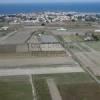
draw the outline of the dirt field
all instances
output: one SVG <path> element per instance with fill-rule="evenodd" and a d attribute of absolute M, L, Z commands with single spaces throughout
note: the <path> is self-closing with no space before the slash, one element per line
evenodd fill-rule
<path fill-rule="evenodd" d="M 58 87 L 60 91 L 61 95 L 63 99 L 64 100 L 100 100 L 100 85 L 99 85 L 95 83 L 90 83 L 92 84 L 88 83 L 83 83 L 85 84 L 66 84 L 58 85 Z"/>
<path fill-rule="evenodd" d="M 92 80 L 92 78 L 86 73 L 68 73 L 66 74 L 55 74 L 49 75 L 51 74 L 43 75 L 37 75 L 33 76 L 33 82 L 36 88 L 36 89 L 38 100 L 52 100 L 50 99 L 54 100 L 52 99 L 56 100 L 59 96 L 58 97 L 54 97 L 54 96 L 60 94 L 57 92 L 59 92 L 58 88 L 55 88 L 54 83 L 57 87 L 59 86 L 63 86 L 65 84 L 75 84 L 84 83 L 88 83 L 90 84 L 94 82 L 94 80 Z M 54 91 L 57 93 L 52 92 L 52 93 L 49 91 Z M 50 78 L 50 81 L 46 82 L 46 80 L 49 80 Z M 53 83 L 52 84 L 51 79 L 53 79 Z M 47 83 L 50 85 L 49 87 L 47 84 Z M 50 83 L 51 81 L 51 85 Z M 65 100 L 67 100 L 66 98 Z M 65 92 L 66 94 L 66 91 Z M 55 94 L 52 94 L 53 93 Z"/>
<path fill-rule="evenodd" d="M 11 67 L 14 66 L 12 67 L 16 66 L 14 67 L 18 66 L 22 66 L 26 65 L 24 66 L 29 65 L 45 65 L 60 64 L 72 64 L 76 65 L 74 60 L 70 57 L 39 57 L 27 58 L 23 57 L 25 58 L 6 58 L 8 59 L 4 58 L 6 59 L 0 58 L 0 65 L 2 68 L 2 66 L 7 67 Z"/>

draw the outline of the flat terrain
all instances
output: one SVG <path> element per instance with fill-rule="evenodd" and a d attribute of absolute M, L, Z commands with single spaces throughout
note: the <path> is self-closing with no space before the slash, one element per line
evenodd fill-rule
<path fill-rule="evenodd" d="M 1 89 L 0 96 L 0 100 L 23 100 L 21 99 L 28 100 L 33 100 L 33 99 L 34 94 L 33 93 L 36 93 L 35 97 L 34 98 L 37 100 L 52 100 L 52 93 L 51 95 L 49 87 L 50 88 L 51 86 L 51 91 L 54 91 L 52 90 L 53 86 L 56 87 L 56 88 L 58 91 L 60 93 L 58 86 L 59 85 L 77 83 L 86 83 L 88 82 L 89 84 L 94 82 L 90 76 L 86 73 L 81 73 L 81 72 L 79 73 L 74 73 L 58 74 L 54 74 L 32 75 L 32 80 L 33 80 L 31 84 L 30 80 L 30 76 L 29 78 L 30 75 L 24 76 L 6 76 L 0 77 L 0 91 Z M 50 87 L 48 85 L 47 80 L 49 79 L 53 79 L 53 85 L 51 84 L 52 82 L 50 83 Z M 32 86 L 31 86 L 33 83 L 34 89 L 32 93 L 32 90 Z M 54 90 L 55 92 L 55 89 Z"/>
<path fill-rule="evenodd" d="M 64 84 L 58 85 L 58 87 L 59 89 L 63 100 L 99 100 L 100 98 L 100 85 L 99 85 L 95 83 L 82 83 L 80 84 Z"/>
<path fill-rule="evenodd" d="M 31 86 L 29 82 L 28 77 L 24 76 L 15 76 L 9 77 L 5 76 L 7 77 L 0 77 L 0 100 L 33 100 L 32 97 L 32 93 Z"/>
<path fill-rule="evenodd" d="M 96 41 L 98 42 L 95 41 L 93 42 L 88 42 L 85 44 L 89 45 L 89 46 L 97 51 L 100 51 L 100 41 Z"/>
<path fill-rule="evenodd" d="M 74 28 L 70 28 L 66 27 L 67 31 L 63 30 L 65 31 L 61 30 L 57 30 L 58 29 L 52 30 L 52 33 L 55 35 L 65 36 L 63 35 L 73 35 L 74 34 L 75 35 L 77 33 L 81 35 L 85 35 L 83 34 L 86 33 L 86 32 L 95 30 L 95 28 L 78 28 L 80 27 L 76 28 L 78 27 Z M 59 29 L 59 27 L 57 28 Z"/>
<path fill-rule="evenodd" d="M 9 75 L 7 76 L 12 75 L 10 76 L 17 75 L 27 75 L 31 74 L 35 75 L 40 74 L 48 74 L 63 73 L 81 72 L 85 72 L 84 71 L 77 62 L 76 62 L 71 58 L 73 57 L 69 57 L 70 56 L 66 57 L 43 57 L 27 58 L 12 58 L 0 59 L 0 76 L 5 76 Z"/>
<path fill-rule="evenodd" d="M 8 57 L 4 58 L 0 58 L 0 67 L 13 67 L 13 68 L 17 66 L 24 66 L 22 67 L 29 65 L 33 65 L 31 66 L 38 65 L 57 65 L 55 64 L 60 65 L 58 64 L 62 65 L 60 64 L 73 65 L 71 66 L 76 65 L 78 64 L 72 59 L 72 58 L 68 56 L 69 57 L 36 57 L 30 58 L 26 57 L 22 58 L 10 58 Z"/>
<path fill-rule="evenodd" d="M 48 86 L 51 96 L 52 100 L 62 100 L 61 96 L 57 87 L 53 79 L 47 79 L 47 82 Z"/>
<path fill-rule="evenodd" d="M 34 84 L 36 91 L 37 96 L 37 100 L 52 100 L 51 97 L 48 87 L 48 86 L 45 79 L 33 79 Z"/>
<path fill-rule="evenodd" d="M 74 35 L 67 35 L 63 36 L 64 41 L 67 42 L 78 42 L 83 41 L 82 37 Z"/>
<path fill-rule="evenodd" d="M 9 30 L 5 30 L 7 31 L 1 30 L 0 31 L 0 38 L 5 36 L 11 33 L 13 31 Z"/>
<path fill-rule="evenodd" d="M 95 81 L 90 77 L 91 76 L 87 73 L 83 73 L 79 72 L 80 73 L 70 73 L 59 75 L 57 76 L 56 74 L 55 80 L 56 84 L 72 84 L 75 83 L 73 84 L 82 83 L 90 83 Z"/>
<path fill-rule="evenodd" d="M 22 30 L 16 31 L 16 33 L 9 36 L 8 35 L 6 39 L 5 37 L 4 41 L 3 39 L 0 44 L 6 44 L 4 45 L 11 44 L 21 44 L 25 43 L 25 42 L 29 37 L 33 31 L 32 30 L 28 30 L 24 29 Z"/>
<path fill-rule="evenodd" d="M 60 74 L 62 73 L 58 74 L 47 74 L 37 75 L 33 75 L 33 79 L 54 79 L 57 84 L 72 83 L 70 84 L 75 83 L 81 83 L 86 82 L 84 83 L 89 82 L 94 82 L 94 81 L 88 73 L 77 72 L 75 73 L 64 73 Z"/>
<path fill-rule="evenodd" d="M 12 31 L 14 32 L 5 33 L 7 34 L 1 37 L 0 38 L 0 42 L 4 41 L 5 40 L 9 37 L 17 33 L 15 32 L 17 31 Z"/>
<path fill-rule="evenodd" d="M 87 73 L 83 73 L 79 72 L 81 73 L 71 73 L 59 74 L 55 74 L 39 75 L 33 75 L 33 81 L 36 91 L 37 96 L 37 100 L 54 100 L 54 99 L 56 100 L 58 98 L 58 100 L 62 99 L 63 100 L 62 97 L 58 97 L 61 95 L 59 94 L 60 92 L 58 87 L 59 85 L 68 84 L 75 84 L 88 83 L 90 84 L 94 82 L 94 81 Z M 54 96 L 56 95 L 57 97 Z"/>
<path fill-rule="evenodd" d="M 26 55 L 24 56 L 15 56 L 17 57 L 11 56 L 11 55 L 7 57 L 3 56 L 0 55 L 0 100 L 100 100 L 100 70 L 100 42 L 91 42 L 93 43 L 82 42 L 83 40 L 80 36 L 72 35 L 78 33 L 82 35 L 86 32 L 90 30 L 95 30 L 89 27 L 87 29 L 85 25 L 83 30 L 80 25 L 80 29 L 75 28 L 77 25 L 73 28 L 70 28 L 66 31 L 57 31 L 56 29 L 60 28 L 58 27 L 49 27 L 45 30 L 52 30 L 51 34 L 53 34 L 59 38 L 60 37 L 60 35 L 62 40 L 58 39 L 61 43 L 66 42 L 65 44 L 66 56 L 62 57 L 34 57 Z M 31 33 L 37 29 L 44 29 L 48 27 L 46 26 L 43 27 L 37 26 L 34 27 L 25 27 L 25 29 L 22 29 L 3 38 L 1 38 L 0 44 L 18 44 L 26 42 L 26 40 L 30 38 Z M 47 47 L 46 45 L 42 47 L 45 49 Z M 56 47 L 52 49 L 59 49 Z M 96 80 L 98 79 L 99 81 Z"/>
<path fill-rule="evenodd" d="M 100 66 L 99 68 L 100 64 L 100 52 L 98 51 L 97 51 L 84 43 L 74 43 L 74 47 L 75 46 L 78 48 L 76 53 L 76 49 L 75 52 L 73 48 L 75 47 L 71 48 L 69 48 L 74 56 L 75 56 L 76 59 L 77 57 L 79 64 L 80 62 L 83 66 L 85 68 L 92 72 L 94 75 L 99 76 L 100 74 Z"/>
<path fill-rule="evenodd" d="M 65 67 L 62 66 L 58 67 L 50 67 L 46 68 L 48 67 L 34 68 L 25 68 L 21 69 L 23 68 L 8 69 L 1 69 L 0 72 L 0 76 L 7 76 L 20 75 L 27 75 L 34 74 L 32 75 L 45 74 L 51 74 L 64 73 L 71 73 L 80 72 L 84 72 L 84 70 L 80 67 Z"/>

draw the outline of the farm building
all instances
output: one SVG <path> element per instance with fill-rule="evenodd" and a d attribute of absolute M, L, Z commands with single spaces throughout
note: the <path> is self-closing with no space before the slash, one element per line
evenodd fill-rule
<path fill-rule="evenodd" d="M 54 35 L 48 34 L 44 34 L 38 33 L 40 34 L 36 34 L 32 36 L 28 42 L 29 50 L 29 52 L 32 52 L 32 54 L 39 55 L 37 54 L 42 55 L 56 55 L 54 56 L 59 55 L 65 55 L 65 50 L 64 49 L 56 38 L 57 37 L 52 36 Z"/>
<path fill-rule="evenodd" d="M 49 34 L 49 32 L 34 31 L 34 32 L 31 30 L 23 30 L 19 31 L 3 40 L 0 43 L 0 53 L 6 53 L 10 54 L 11 53 L 19 55 L 28 55 L 35 56 L 42 55 L 49 56 L 47 55 L 52 56 L 63 56 L 65 55 L 65 51 L 61 44 L 59 42 L 56 38 L 56 37 L 51 34 Z"/>

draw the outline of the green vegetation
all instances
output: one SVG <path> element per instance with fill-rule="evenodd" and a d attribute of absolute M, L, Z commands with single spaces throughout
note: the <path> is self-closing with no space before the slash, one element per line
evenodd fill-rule
<path fill-rule="evenodd" d="M 33 80 L 36 91 L 37 100 L 51 100 L 51 97 L 49 91 L 48 86 L 45 79 L 34 79 L 33 77 Z"/>
<path fill-rule="evenodd" d="M 84 73 L 80 72 L 78 73 L 73 73 L 59 74 L 55 74 L 49 75 L 51 74 L 45 75 L 37 75 L 32 77 L 35 79 L 44 79 L 51 78 L 55 79 L 55 80 L 58 84 L 69 83 L 74 83 L 87 82 L 94 82 L 94 80 L 90 77 L 88 73 Z"/>
<path fill-rule="evenodd" d="M 81 49 L 82 47 L 82 51 L 85 51 L 90 52 L 90 50 L 85 46 L 80 43 L 76 44 L 80 46 Z"/>
<path fill-rule="evenodd" d="M 59 77 L 55 78 L 56 83 L 59 84 L 66 84 L 79 83 L 93 82 L 95 81 L 86 73 L 71 73 L 67 74 L 62 76 L 64 77 Z"/>
<path fill-rule="evenodd" d="M 87 42 L 86 44 L 90 46 L 92 48 L 98 51 L 100 51 L 100 41 L 95 41 L 91 42 Z"/>
<path fill-rule="evenodd" d="M 79 72 L 81 73 L 74 73 L 60 74 L 55 74 L 49 75 L 51 74 L 45 75 L 37 75 L 33 76 L 33 80 L 36 91 L 36 92 L 38 99 L 39 100 L 51 100 L 50 94 L 48 88 L 48 86 L 46 82 L 46 79 L 50 78 L 54 79 L 61 93 L 62 92 L 66 97 L 66 93 L 70 94 L 69 93 L 70 91 L 70 90 L 66 92 L 65 90 L 69 88 L 69 85 L 73 86 L 71 87 L 75 86 L 75 83 L 78 87 L 79 84 L 83 84 L 84 87 L 84 84 L 89 83 L 87 84 L 91 84 L 95 82 L 94 81 L 88 74 L 89 73 L 83 73 Z M 69 100 L 78 100 L 76 99 L 67 99 Z M 64 87 L 66 89 L 64 90 L 63 91 Z M 73 96 L 71 93 L 70 95 Z M 73 90 L 74 92 L 76 91 L 74 90 Z M 65 100 L 66 100 L 66 99 L 62 99 Z M 82 100 L 84 99 L 79 99 Z M 75 88 L 76 90 L 76 87 Z"/>
<path fill-rule="evenodd" d="M 76 41 L 74 42 L 79 41 L 83 41 L 82 37 L 78 35 L 65 35 L 67 36 L 63 36 L 64 41 L 67 42 L 73 42 Z"/>
<path fill-rule="evenodd" d="M 66 48 L 74 51 L 75 52 L 82 52 L 82 51 L 77 45 L 68 43 L 65 45 Z"/>
<path fill-rule="evenodd" d="M 67 48 L 73 51 L 74 52 L 85 52 L 83 51 L 87 52 L 90 52 L 90 49 L 80 43 L 66 43 L 66 48 Z M 83 42 L 82 41 L 82 43 L 83 43 Z"/>
<path fill-rule="evenodd" d="M 96 76 L 99 80 L 100 80 L 100 76 Z"/>
<path fill-rule="evenodd" d="M 14 77 L 0 77 L 0 100 L 32 100 L 32 93 L 31 86 L 28 79 L 26 78 L 28 77 L 17 76 L 19 77 L 15 76 L 16 77 L 12 76 Z"/>
<path fill-rule="evenodd" d="M 86 29 L 90 28 L 94 28 L 96 27 L 92 26 L 93 22 L 89 22 L 77 21 L 78 22 L 73 21 L 71 22 L 70 22 L 66 24 L 66 28 L 85 28 Z"/>

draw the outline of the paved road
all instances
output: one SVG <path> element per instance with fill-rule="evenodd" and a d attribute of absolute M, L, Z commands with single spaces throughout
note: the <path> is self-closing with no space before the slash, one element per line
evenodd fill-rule
<path fill-rule="evenodd" d="M 18 31 L 13 31 L 15 32 L 7 33 L 9 34 L 5 36 L 0 38 L 0 42 L 3 41 L 9 37 L 17 32 Z"/>
<path fill-rule="evenodd" d="M 53 79 L 47 79 L 47 82 L 51 96 L 52 100 L 62 100 L 61 96 L 57 87 Z"/>
<path fill-rule="evenodd" d="M 28 75 L 33 74 L 33 75 L 37 74 L 35 75 L 42 74 L 51 74 L 62 73 L 66 73 L 79 72 L 84 72 L 84 70 L 80 67 L 63 67 L 59 66 L 61 67 L 52 67 L 46 68 L 48 67 L 36 68 L 27 68 L 19 69 L 21 68 L 8 69 L 10 68 L 6 69 L 0 69 L 0 76 L 7 76 L 20 75 Z"/>

